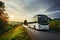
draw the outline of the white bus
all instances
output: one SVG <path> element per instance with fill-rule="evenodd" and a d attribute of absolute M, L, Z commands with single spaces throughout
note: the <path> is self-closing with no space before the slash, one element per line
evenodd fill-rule
<path fill-rule="evenodd" d="M 27 25 L 31 28 L 32 28 L 40 30 L 48 30 L 49 28 L 49 20 L 48 16 L 44 15 L 35 15 L 31 20 L 30 18 L 31 22 Z"/>

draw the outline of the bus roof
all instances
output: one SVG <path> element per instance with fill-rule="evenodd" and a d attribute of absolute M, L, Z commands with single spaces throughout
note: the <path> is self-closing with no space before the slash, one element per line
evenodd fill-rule
<path fill-rule="evenodd" d="M 38 14 L 34 16 L 33 15 L 33 19 L 35 17 L 42 16 L 46 16 L 48 15 Z"/>

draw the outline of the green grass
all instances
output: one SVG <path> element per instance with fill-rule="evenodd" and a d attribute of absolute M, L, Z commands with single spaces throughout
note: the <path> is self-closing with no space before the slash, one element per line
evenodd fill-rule
<path fill-rule="evenodd" d="M 50 23 L 50 28 L 51 30 L 60 31 L 60 20 L 52 20 L 54 21 L 50 21 L 50 22 L 49 25 Z"/>
<path fill-rule="evenodd" d="M 8 30 L 13 28 L 13 26 L 12 26 L 9 24 L 5 26 L 4 29 L 5 31 L 9 31 Z"/>
<path fill-rule="evenodd" d="M 54 20 L 58 26 L 59 24 L 60 26 L 60 20 Z"/>
<path fill-rule="evenodd" d="M 4 26 L 1 30 L 0 28 L 0 34 L 1 34 L 13 28 L 14 27 L 9 24 L 7 24 L 5 25 Z"/>
<path fill-rule="evenodd" d="M 19 32 L 21 33 L 17 35 L 14 39 L 17 40 L 32 40 L 29 36 L 26 29 L 23 27 L 22 26 Z"/>
<path fill-rule="evenodd" d="M 23 26 L 19 25 L 21 26 L 16 26 L 16 27 L 12 29 L 0 36 L 0 40 L 32 40 L 29 36 L 26 30 Z"/>

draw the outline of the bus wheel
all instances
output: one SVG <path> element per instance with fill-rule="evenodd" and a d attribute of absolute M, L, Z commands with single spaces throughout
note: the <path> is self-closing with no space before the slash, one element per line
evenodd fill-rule
<path fill-rule="evenodd" d="M 34 29 L 36 29 L 36 25 L 34 25 Z"/>

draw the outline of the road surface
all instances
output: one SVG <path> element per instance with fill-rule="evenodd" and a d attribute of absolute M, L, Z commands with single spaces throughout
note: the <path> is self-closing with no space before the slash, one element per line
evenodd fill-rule
<path fill-rule="evenodd" d="M 35 40 L 60 40 L 60 33 L 59 32 L 47 31 L 40 31 L 33 29 L 29 28 L 26 26 L 25 26 L 28 32 L 34 39 Z"/>

